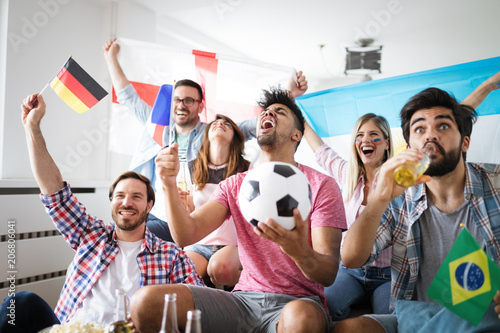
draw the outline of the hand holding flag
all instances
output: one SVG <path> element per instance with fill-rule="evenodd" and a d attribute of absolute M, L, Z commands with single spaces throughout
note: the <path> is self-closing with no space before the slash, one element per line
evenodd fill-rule
<path fill-rule="evenodd" d="M 44 117 L 46 111 L 46 107 L 45 102 L 43 98 L 44 97 L 39 94 L 28 95 L 23 101 L 23 104 L 21 105 L 22 115 L 22 120 L 23 126 L 39 126 L 42 118 Z"/>
<path fill-rule="evenodd" d="M 485 313 L 494 297 L 498 292 L 500 288 L 500 268 L 487 255 L 481 248 L 465 227 L 461 232 L 458 237 L 437 273 L 428 290 L 426 295 L 474 325 L 478 325 Z M 500 312 L 497 305 L 496 313 Z"/>

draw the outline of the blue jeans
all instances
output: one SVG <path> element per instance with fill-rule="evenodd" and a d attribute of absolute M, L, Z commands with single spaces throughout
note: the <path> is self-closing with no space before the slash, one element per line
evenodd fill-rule
<path fill-rule="evenodd" d="M 0 332 L 5 333 L 36 333 L 55 324 L 60 324 L 60 322 L 49 305 L 39 296 L 31 292 L 22 291 L 14 294 L 6 298 L 0 307 Z"/>
<path fill-rule="evenodd" d="M 333 320 L 336 321 L 347 318 L 351 312 L 352 305 L 364 305 L 372 307 L 373 313 L 382 314 L 386 314 L 390 313 L 390 302 L 391 280 L 390 267 L 379 268 L 377 267 L 369 267 L 358 269 L 348 269 L 340 262 L 339 270 L 335 282 L 330 286 L 325 288 L 325 293 L 327 300 L 327 305 Z"/>
<path fill-rule="evenodd" d="M 160 238 L 166 241 L 174 243 L 173 239 L 170 232 L 167 222 L 160 219 L 153 215 L 154 214 L 149 213 L 148 218 L 146 225 L 149 230 L 155 235 Z"/>

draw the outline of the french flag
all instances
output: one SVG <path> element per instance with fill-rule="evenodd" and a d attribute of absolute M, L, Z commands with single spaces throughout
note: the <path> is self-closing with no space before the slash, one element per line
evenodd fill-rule
<path fill-rule="evenodd" d="M 155 100 L 149 120 L 147 126 L 148 130 L 155 142 L 162 147 L 164 146 L 163 137 L 164 129 L 172 123 L 172 111 L 173 85 L 167 84 L 163 84 L 159 89 L 157 96 Z"/>
<path fill-rule="evenodd" d="M 350 134 L 352 128 L 359 117 L 366 113 L 371 112 L 384 116 L 390 123 L 396 155 L 400 151 L 407 148 L 401 131 L 399 113 L 403 105 L 415 94 L 429 87 L 437 87 L 453 94 L 460 102 L 476 89 L 480 84 L 500 70 L 500 57 L 486 59 L 387 78 L 364 82 L 303 95 L 297 98 L 296 102 L 303 111 L 305 118 L 318 135 L 338 153 L 345 158 L 349 156 Z M 467 160 L 473 162 L 500 163 L 500 146 L 494 143 L 500 142 L 500 89 L 491 92 L 476 110 L 479 117 L 473 128 L 470 147 L 467 153 Z"/>

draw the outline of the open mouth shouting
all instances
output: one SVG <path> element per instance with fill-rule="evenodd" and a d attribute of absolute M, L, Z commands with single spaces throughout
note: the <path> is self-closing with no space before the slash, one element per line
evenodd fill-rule
<path fill-rule="evenodd" d="M 260 129 L 264 131 L 261 132 L 265 132 L 275 127 L 275 119 L 271 116 L 266 116 L 262 118 L 261 121 Z"/>

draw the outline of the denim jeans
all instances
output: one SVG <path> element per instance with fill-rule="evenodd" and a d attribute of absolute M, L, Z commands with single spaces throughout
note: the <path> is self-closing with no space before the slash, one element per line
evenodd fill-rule
<path fill-rule="evenodd" d="M 23 292 L 18 292 L 6 298 L 0 307 L 0 332 L 5 333 L 36 333 L 55 324 L 59 324 L 60 322 L 49 305 L 39 296 L 31 292 L 21 291 Z"/>
<path fill-rule="evenodd" d="M 497 314 L 494 309 L 496 304 L 492 302 L 480 322 L 477 326 L 471 324 L 451 311 L 434 302 L 427 302 L 403 300 L 396 300 L 397 328 L 398 332 L 413 333 L 442 332 L 451 332 L 458 333 L 464 332 L 471 333 L 500 332 L 500 321 Z"/>
<path fill-rule="evenodd" d="M 158 237 L 166 241 L 174 243 L 173 239 L 170 232 L 167 222 L 160 219 L 153 215 L 154 214 L 149 213 L 147 223 L 146 225 L 150 231 Z"/>
<path fill-rule="evenodd" d="M 391 280 L 390 267 L 378 268 L 380 267 L 369 267 L 357 269 L 348 269 L 340 262 L 339 270 L 335 282 L 330 286 L 325 288 L 325 294 L 327 298 L 327 305 L 333 320 L 336 321 L 347 318 L 351 312 L 352 305 L 364 305 L 372 307 L 373 313 L 382 314 L 386 314 L 390 313 L 390 300 Z"/>

